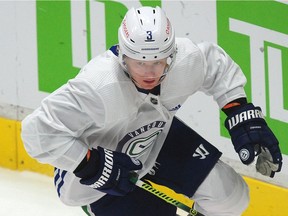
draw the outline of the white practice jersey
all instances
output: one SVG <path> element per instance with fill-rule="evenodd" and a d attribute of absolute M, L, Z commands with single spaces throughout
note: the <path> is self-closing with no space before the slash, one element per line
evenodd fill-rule
<path fill-rule="evenodd" d="M 109 50 L 91 60 L 80 72 L 76 77 L 51 94 L 41 102 L 41 106 L 23 120 L 22 125 L 22 138 L 28 153 L 42 163 L 47 163 L 65 171 L 65 182 L 60 192 L 62 201 L 70 205 L 85 205 L 95 201 L 104 195 L 96 190 L 80 184 L 78 178 L 72 173 L 85 156 L 88 148 L 95 148 L 99 146 L 109 149 L 123 152 L 134 158 L 142 160 L 143 168 L 138 173 L 142 178 L 153 166 L 167 134 L 171 121 L 177 110 L 185 101 L 191 95 L 198 91 L 211 95 L 221 108 L 229 102 L 240 97 L 246 97 L 243 87 L 246 83 L 246 79 L 238 65 L 217 45 L 209 43 L 195 44 L 188 39 L 176 38 L 177 50 L 175 61 L 161 85 L 161 92 L 159 96 L 139 92 L 131 80 L 123 71 L 115 54 Z"/>

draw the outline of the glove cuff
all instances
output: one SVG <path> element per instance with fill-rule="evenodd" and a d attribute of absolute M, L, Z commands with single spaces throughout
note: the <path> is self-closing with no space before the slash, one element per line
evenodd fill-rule
<path fill-rule="evenodd" d="M 75 170 L 73 173 L 78 177 L 82 179 L 88 179 L 95 176 L 98 172 L 100 168 L 100 157 L 99 152 L 95 149 L 91 149 L 93 150 L 89 150 L 90 154 L 89 160 L 87 157 L 85 157 Z"/>

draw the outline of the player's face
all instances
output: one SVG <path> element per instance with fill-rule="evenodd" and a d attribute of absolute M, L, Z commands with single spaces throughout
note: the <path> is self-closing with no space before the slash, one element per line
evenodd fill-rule
<path fill-rule="evenodd" d="M 145 89 L 147 90 L 152 89 L 158 85 L 160 79 L 164 72 L 165 68 L 167 64 L 167 58 L 153 61 L 143 61 L 132 59 L 128 57 L 125 58 L 125 64 L 126 62 L 127 69 L 131 77 L 135 83 L 139 88 Z"/>

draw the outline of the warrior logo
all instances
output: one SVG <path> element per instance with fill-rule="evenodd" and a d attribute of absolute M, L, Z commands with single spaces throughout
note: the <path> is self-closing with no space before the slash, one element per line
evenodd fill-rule
<path fill-rule="evenodd" d="M 261 110 L 255 109 L 257 110 L 250 110 L 242 112 L 241 113 L 234 116 L 228 120 L 229 128 L 230 130 L 238 124 L 242 122 L 250 119 L 259 118 L 264 118 L 263 114 L 262 114 Z"/>
<path fill-rule="evenodd" d="M 250 156 L 250 154 L 248 150 L 244 148 L 245 149 L 241 149 L 239 153 L 240 156 L 243 161 L 246 161 Z"/>
<path fill-rule="evenodd" d="M 204 144 L 200 144 L 198 148 L 196 149 L 194 155 L 193 153 L 193 157 L 201 157 L 198 159 L 205 159 L 208 154 L 209 156 L 209 153 L 205 148 L 203 145 Z"/>
<path fill-rule="evenodd" d="M 100 177 L 96 182 L 89 186 L 93 188 L 98 188 L 103 186 L 108 180 L 109 179 L 112 172 L 113 162 L 113 152 L 107 149 L 104 149 L 105 158 L 104 167 L 102 171 L 102 175 Z"/>

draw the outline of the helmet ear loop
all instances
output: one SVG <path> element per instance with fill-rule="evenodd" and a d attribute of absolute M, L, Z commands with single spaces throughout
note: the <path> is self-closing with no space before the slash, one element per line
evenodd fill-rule
<path fill-rule="evenodd" d="M 121 54 L 120 52 L 119 55 L 121 55 L 120 60 L 120 64 L 124 72 L 128 78 L 132 79 L 132 77 L 128 70 L 127 65 L 124 59 L 125 59 L 126 56 Z"/>
<path fill-rule="evenodd" d="M 169 60 L 170 58 L 170 62 L 168 63 L 167 64 L 164 70 L 163 74 L 160 78 L 159 80 L 159 84 L 162 82 L 168 73 L 174 62 L 175 55 L 176 53 L 176 49 L 175 52 L 171 54 L 168 58 Z"/>
<path fill-rule="evenodd" d="M 170 68 L 170 66 L 171 65 L 167 64 L 162 75 L 159 79 L 158 84 L 160 84 L 165 78 Z"/>

